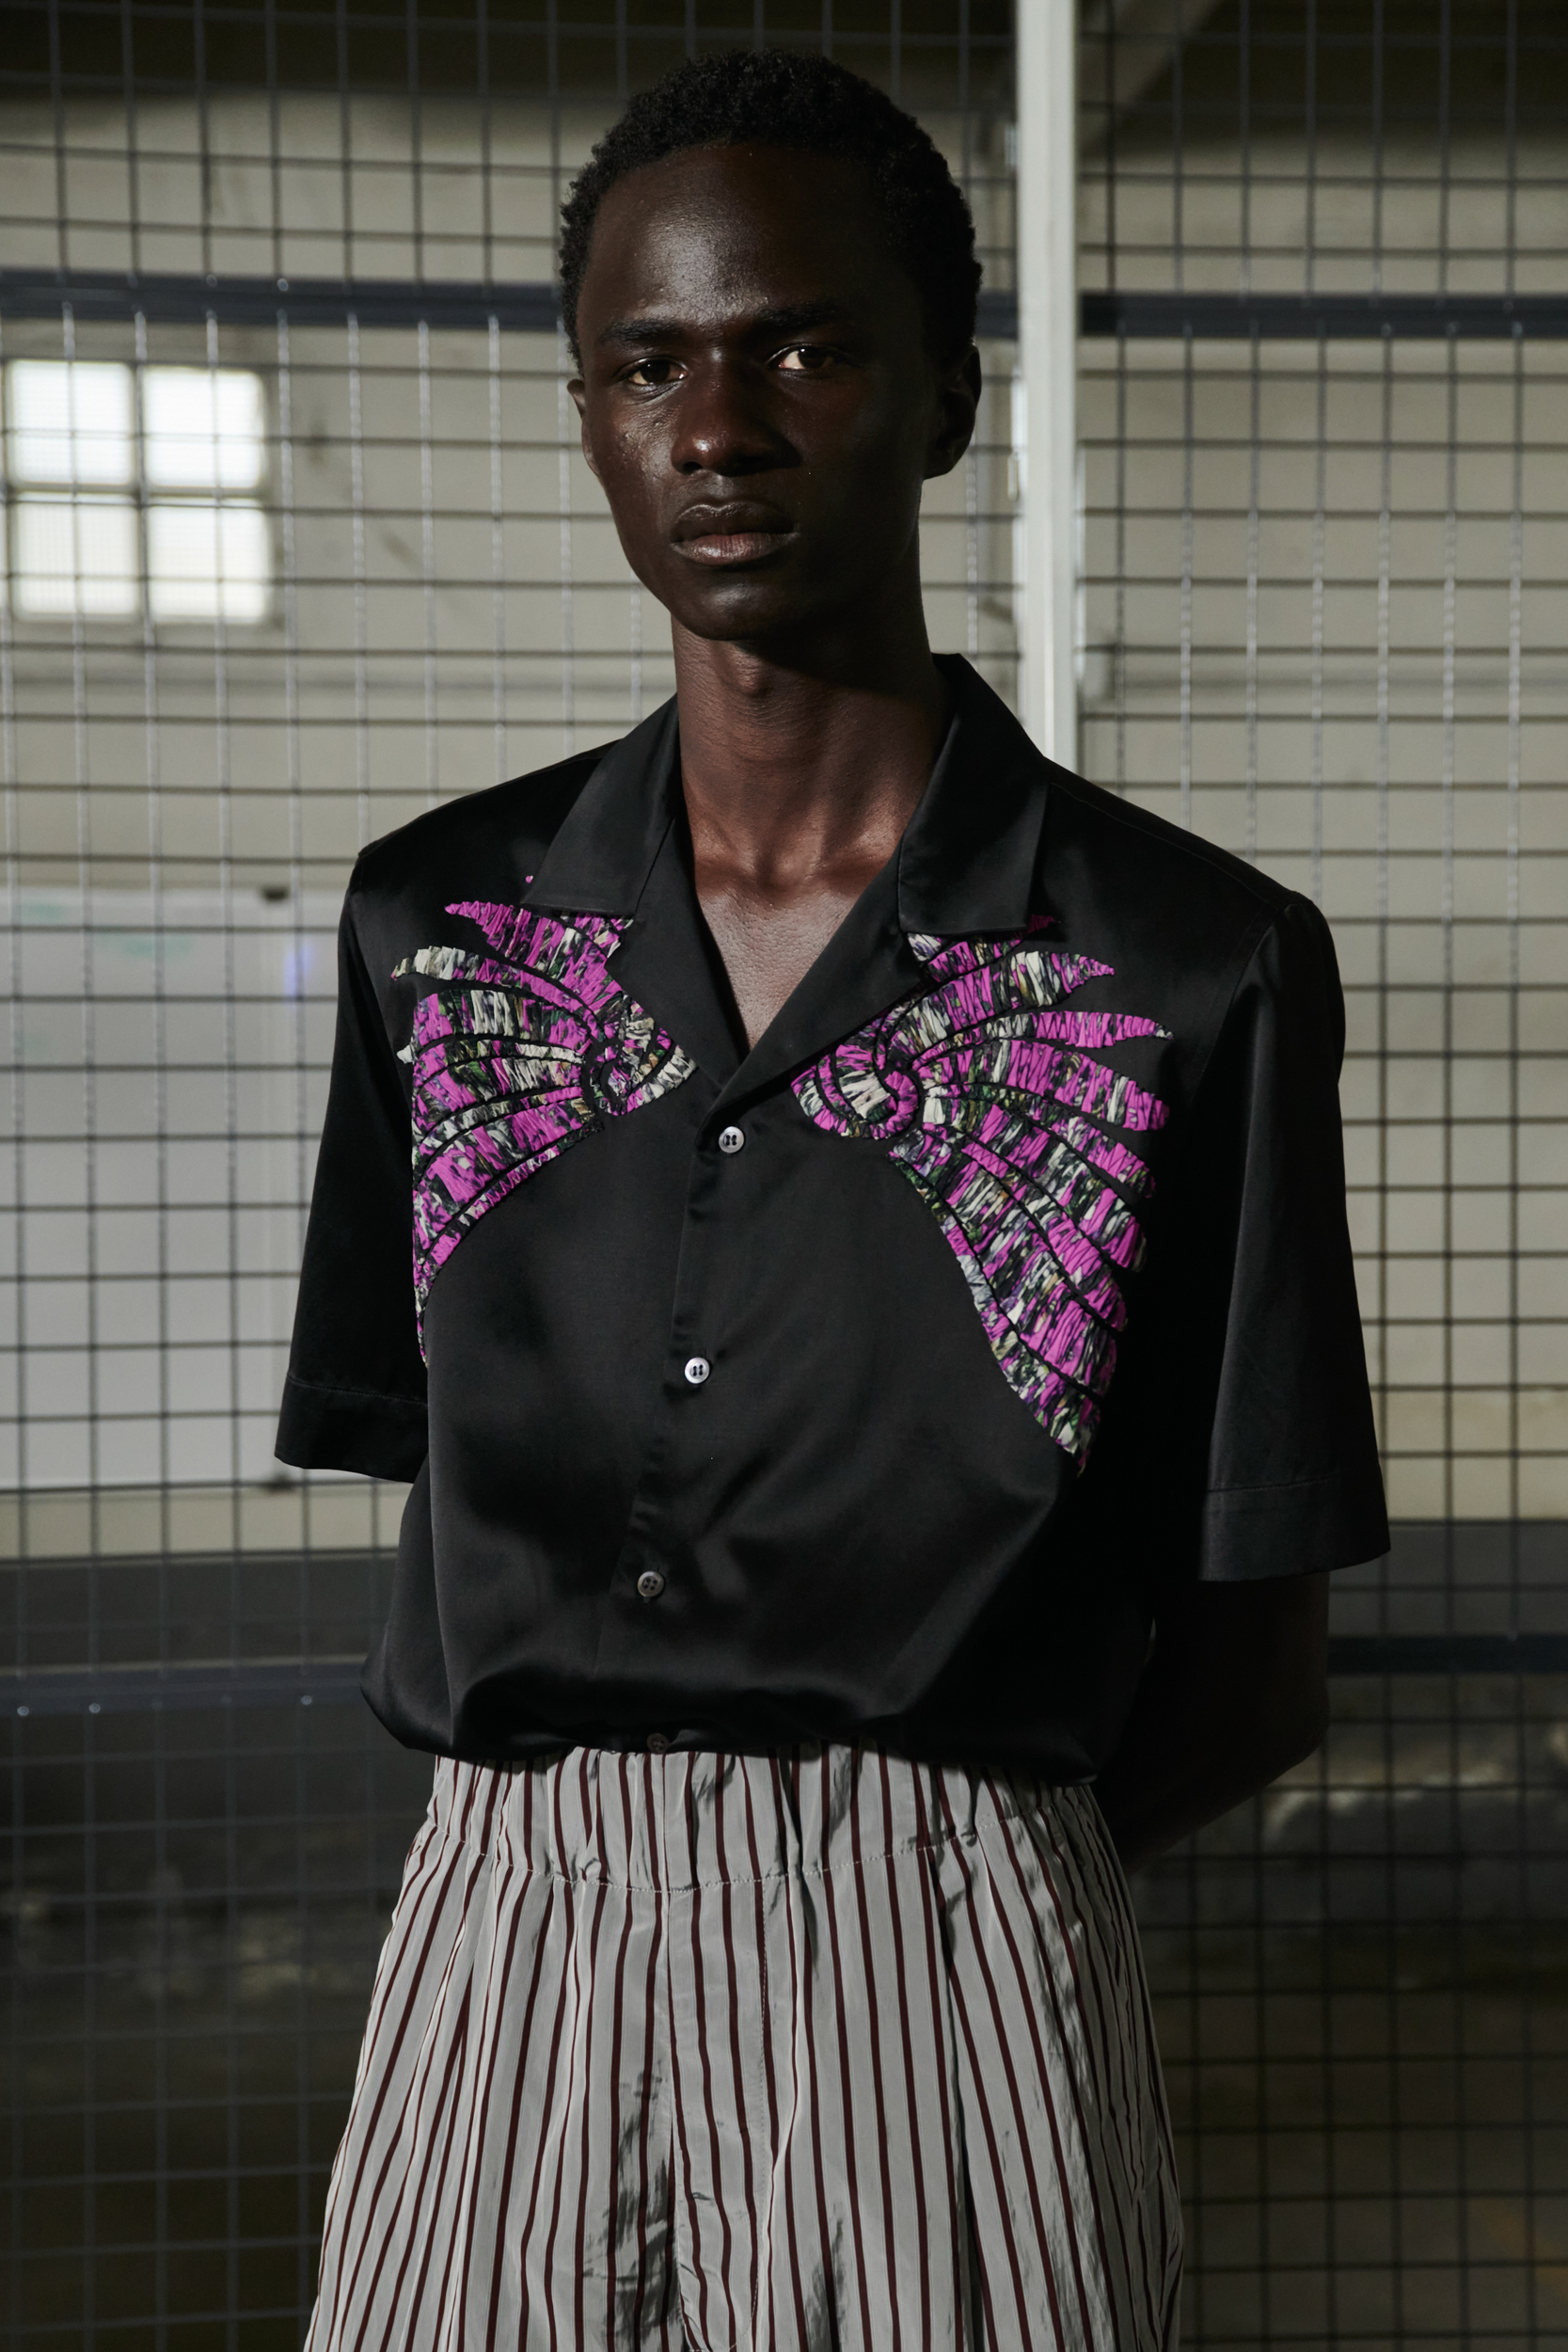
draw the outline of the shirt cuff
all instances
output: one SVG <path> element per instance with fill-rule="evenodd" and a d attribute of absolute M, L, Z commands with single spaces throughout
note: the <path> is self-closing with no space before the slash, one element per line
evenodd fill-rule
<path fill-rule="evenodd" d="M 388 1394 L 331 1387 L 304 1381 L 290 1374 L 286 1382 L 276 1445 L 277 1459 L 298 1468 L 346 1470 L 387 1480 L 412 1484 L 423 1463 L 428 1450 L 427 1411 L 424 1402 Z"/>
<path fill-rule="evenodd" d="M 1225 1488 L 1209 1492 L 1205 1504 L 1199 1579 L 1206 1581 L 1240 1581 L 1337 1570 L 1378 1558 L 1388 1550 L 1390 1541 L 1380 1477 L 1373 1471 L 1338 1470 L 1321 1478 L 1271 1486 Z"/>

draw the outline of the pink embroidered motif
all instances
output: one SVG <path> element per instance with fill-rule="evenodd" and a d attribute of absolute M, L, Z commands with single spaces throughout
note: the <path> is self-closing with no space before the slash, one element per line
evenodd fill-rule
<path fill-rule="evenodd" d="M 622 919 L 587 914 L 551 914 L 512 906 L 460 901 L 446 912 L 473 920 L 489 942 L 492 957 L 445 946 L 425 946 L 398 967 L 393 977 L 422 976 L 441 984 L 420 996 L 405 1057 L 413 1066 L 415 1291 L 420 1317 L 436 1274 L 481 1216 L 573 1142 L 673 1089 L 690 1075 L 695 1064 L 616 983 L 606 965 L 627 924 Z"/>
<path fill-rule="evenodd" d="M 819 1127 L 841 1136 L 889 1139 L 892 1157 L 935 1216 L 964 1273 L 1000 1370 L 1056 1443 L 1082 1464 L 1093 1440 L 1126 1312 L 1117 1272 L 1136 1268 L 1144 1240 L 1128 1200 L 1148 1194 L 1153 1182 L 1145 1162 L 1101 1126 L 1149 1133 L 1166 1120 L 1166 1104 L 1096 1057 L 1097 1051 L 1131 1039 L 1169 1035 L 1142 1015 L 1064 1009 L 1062 1000 L 1112 967 L 1038 944 L 1043 919 L 1019 938 L 947 942 L 927 935 L 911 937 L 934 983 L 835 1047 L 793 1082 L 800 1104 Z"/>

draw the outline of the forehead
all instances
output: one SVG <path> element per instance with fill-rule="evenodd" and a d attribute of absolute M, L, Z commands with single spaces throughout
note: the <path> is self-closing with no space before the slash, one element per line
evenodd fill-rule
<path fill-rule="evenodd" d="M 743 312 L 830 299 L 870 322 L 918 319 L 917 291 L 891 256 L 880 202 L 864 168 L 852 161 L 776 148 L 735 145 L 686 150 L 627 174 L 607 192 L 596 217 L 579 309 L 586 340 L 593 337 L 589 314 L 624 316 L 641 311 L 706 323 Z"/>

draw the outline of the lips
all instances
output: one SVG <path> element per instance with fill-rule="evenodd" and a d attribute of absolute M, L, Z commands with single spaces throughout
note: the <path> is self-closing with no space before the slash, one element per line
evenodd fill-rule
<path fill-rule="evenodd" d="M 794 534 L 795 527 L 789 517 L 778 510 L 756 501 L 702 501 L 685 510 L 676 521 L 673 536 L 683 557 L 707 567 L 725 567 L 753 564 L 776 553 Z"/>

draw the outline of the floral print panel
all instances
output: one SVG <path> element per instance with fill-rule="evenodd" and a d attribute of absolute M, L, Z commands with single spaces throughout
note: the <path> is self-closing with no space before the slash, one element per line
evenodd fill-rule
<path fill-rule="evenodd" d="M 446 946 L 427 946 L 398 966 L 394 977 L 419 977 L 437 983 L 420 997 L 406 1057 L 413 1069 L 415 1289 L 420 1318 L 436 1274 L 483 1214 L 571 1144 L 673 1090 L 690 1075 L 695 1064 L 613 979 L 607 963 L 627 924 L 621 919 L 585 914 L 553 914 L 508 905 L 458 901 L 446 911 L 475 922 L 488 943 L 489 955 Z"/>
<path fill-rule="evenodd" d="M 999 1368 L 1056 1444 L 1083 1464 L 1092 1442 L 1126 1316 L 1119 1277 L 1138 1266 L 1144 1242 L 1132 1204 L 1151 1189 L 1147 1163 L 1116 1134 L 1147 1135 L 1166 1120 L 1166 1105 L 1097 1056 L 1108 1046 L 1169 1034 L 1145 1016 L 1069 1009 L 1064 1001 L 1091 979 L 1113 977 L 1109 965 L 1042 944 L 1043 919 L 1020 937 L 950 941 L 917 935 L 910 942 L 927 966 L 932 985 L 839 1044 L 794 1081 L 798 1101 L 818 1127 L 840 1136 L 887 1139 L 894 1161 L 936 1217 L 965 1276 Z"/>

